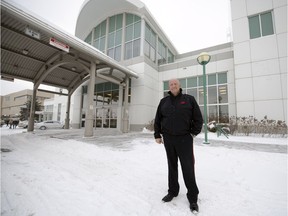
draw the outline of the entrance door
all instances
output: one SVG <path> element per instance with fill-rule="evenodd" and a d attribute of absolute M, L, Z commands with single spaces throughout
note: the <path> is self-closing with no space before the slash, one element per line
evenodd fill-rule
<path fill-rule="evenodd" d="M 95 124 L 96 128 L 116 128 L 117 126 L 117 108 L 107 107 L 102 107 L 100 108 L 96 108 L 96 113 Z"/>

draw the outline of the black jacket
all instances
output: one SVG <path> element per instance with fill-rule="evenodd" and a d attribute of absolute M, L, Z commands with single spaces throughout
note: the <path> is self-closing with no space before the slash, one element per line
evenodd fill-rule
<path fill-rule="evenodd" d="M 202 114 L 198 105 L 194 97 L 186 94 L 182 94 L 182 89 L 180 89 L 180 93 L 175 97 L 169 90 L 169 95 L 162 99 L 161 100 L 157 109 L 154 125 L 154 132 L 155 130 L 154 137 L 157 138 L 161 138 L 161 134 L 179 135 L 183 135 L 191 133 L 191 134 L 196 135 L 200 133 L 202 128 L 203 122 Z"/>

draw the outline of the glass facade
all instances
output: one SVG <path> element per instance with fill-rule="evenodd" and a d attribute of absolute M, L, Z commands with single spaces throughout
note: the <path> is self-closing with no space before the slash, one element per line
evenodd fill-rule
<path fill-rule="evenodd" d="M 208 122 L 215 121 L 221 123 L 228 123 L 229 121 L 228 93 L 227 72 L 220 72 L 222 73 L 211 74 L 207 75 L 206 79 L 207 81 L 207 108 Z M 185 93 L 194 96 L 200 107 L 202 115 L 204 111 L 204 99 L 203 80 L 203 76 L 198 76 L 196 77 L 192 77 L 181 79 L 179 79 L 183 93 Z M 168 96 L 169 86 L 169 81 L 165 81 L 163 87 L 164 85 L 164 96 Z"/>
<path fill-rule="evenodd" d="M 94 91 L 94 105 L 95 109 L 94 118 L 94 127 L 109 128 L 116 128 L 117 126 L 117 110 L 119 102 L 119 85 L 110 82 L 107 82 L 103 83 L 95 84 Z M 129 79 L 128 100 L 129 104 L 131 100 L 131 79 Z M 82 96 L 86 95 L 87 94 L 88 86 L 86 85 L 82 87 Z M 84 127 L 85 117 L 85 110 L 82 111 L 82 127 Z M 124 95 L 125 91 L 123 88 L 123 102 L 124 100 Z M 83 109 L 83 99 L 82 101 L 81 108 Z"/>
<path fill-rule="evenodd" d="M 145 35 L 144 50 L 144 54 L 148 57 L 154 62 L 156 62 L 156 34 L 150 27 L 146 22 L 145 27 Z"/>
<path fill-rule="evenodd" d="M 174 54 L 168 48 L 166 45 L 158 36 L 146 22 L 145 25 L 145 35 L 144 44 L 141 44 L 141 17 L 130 13 L 122 13 L 110 17 L 103 21 L 93 29 L 85 39 L 84 41 L 90 44 L 102 52 L 106 54 L 110 57 L 118 61 L 130 59 L 144 54 L 148 57 L 155 63 L 159 65 L 170 63 L 174 62 Z M 143 46 L 144 53 L 140 54 L 141 46 Z"/>
<path fill-rule="evenodd" d="M 249 25 L 250 39 L 261 37 L 274 34 L 274 31 L 272 17 L 272 13 L 271 11 L 256 15 L 249 17 L 248 16 Z"/>

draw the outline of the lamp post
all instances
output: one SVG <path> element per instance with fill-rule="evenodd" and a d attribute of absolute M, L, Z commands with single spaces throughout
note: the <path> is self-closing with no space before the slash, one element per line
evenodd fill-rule
<path fill-rule="evenodd" d="M 206 64 L 208 64 L 211 58 L 211 57 L 208 53 L 204 52 L 202 52 L 197 58 L 198 63 L 203 66 L 203 80 L 204 98 L 204 124 L 205 140 L 202 142 L 205 144 L 211 144 L 208 142 L 207 133 L 207 97 L 206 80 L 206 73 L 205 68 Z"/>

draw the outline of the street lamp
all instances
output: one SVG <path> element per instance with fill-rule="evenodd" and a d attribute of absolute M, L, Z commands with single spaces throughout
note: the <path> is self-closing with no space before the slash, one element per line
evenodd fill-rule
<path fill-rule="evenodd" d="M 204 52 L 202 52 L 197 58 L 198 63 L 203 66 L 203 80 L 204 98 L 204 124 L 205 140 L 202 142 L 205 144 L 211 144 L 208 142 L 207 133 L 207 97 L 206 80 L 206 76 L 205 65 L 208 64 L 211 58 L 211 57 L 208 53 Z"/>

